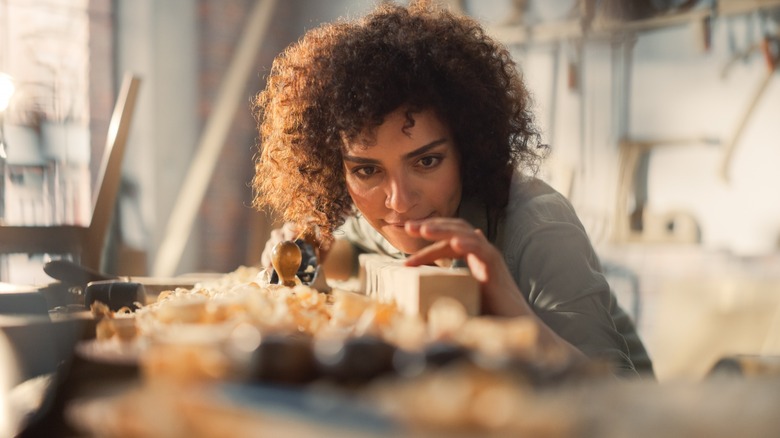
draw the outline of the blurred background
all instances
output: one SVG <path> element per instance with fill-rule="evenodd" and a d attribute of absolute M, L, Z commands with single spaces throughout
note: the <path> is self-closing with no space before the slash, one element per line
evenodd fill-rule
<path fill-rule="evenodd" d="M 570 198 L 605 264 L 605 271 L 623 306 L 634 316 L 662 379 L 701 375 L 718 356 L 737 353 L 778 353 L 780 344 L 780 208 L 780 172 L 780 88 L 776 66 L 780 52 L 780 0 L 465 0 L 440 2 L 483 23 L 491 36 L 508 47 L 534 96 L 537 120 L 553 152 L 539 175 Z M 250 183 L 258 140 L 251 108 L 253 96 L 262 89 L 274 57 L 307 30 L 340 17 L 360 17 L 378 2 L 363 0 L 0 0 L 0 157 L 3 161 L 2 216 L 6 225 L 89 225 L 111 116 L 123 75 L 130 72 L 142 81 L 128 137 L 115 213 L 100 268 L 105 272 L 124 275 L 171 276 L 195 272 L 225 273 L 258 262 L 265 241 L 276 220 L 270 213 L 253 211 Z M 7 254 L 2 257 L 2 282 L 38 286 L 50 281 L 40 266 L 58 254 Z"/>

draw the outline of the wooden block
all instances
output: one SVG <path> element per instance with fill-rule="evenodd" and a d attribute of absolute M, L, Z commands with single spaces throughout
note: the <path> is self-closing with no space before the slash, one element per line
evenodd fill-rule
<path fill-rule="evenodd" d="M 478 283 L 466 268 L 445 268 L 434 266 L 409 267 L 402 265 L 404 261 L 377 254 L 361 254 L 359 258 L 360 264 L 359 278 L 361 291 L 371 298 L 386 302 L 395 301 L 401 310 L 409 314 L 420 314 L 423 318 L 427 318 L 428 310 L 439 297 L 453 298 L 463 305 L 468 315 L 475 316 L 480 313 L 480 296 Z"/>

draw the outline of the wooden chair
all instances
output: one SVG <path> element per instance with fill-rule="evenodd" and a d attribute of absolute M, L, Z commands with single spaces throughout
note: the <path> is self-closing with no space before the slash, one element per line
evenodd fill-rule
<path fill-rule="evenodd" d="M 123 80 L 109 125 L 106 144 L 95 190 L 96 194 L 90 223 L 88 227 L 69 225 L 39 226 L 0 226 L 0 254 L 24 253 L 33 254 L 49 253 L 54 254 L 70 254 L 83 266 L 100 271 L 104 245 L 115 207 L 121 180 L 121 167 L 127 139 L 141 79 L 128 72 Z"/>

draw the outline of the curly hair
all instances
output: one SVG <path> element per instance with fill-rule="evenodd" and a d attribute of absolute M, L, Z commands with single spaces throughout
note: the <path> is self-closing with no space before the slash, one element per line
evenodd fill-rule
<path fill-rule="evenodd" d="M 464 196 L 477 196 L 493 209 L 502 209 L 508 201 L 509 184 L 515 168 L 537 172 L 544 149 L 530 109 L 531 98 L 507 50 L 489 37 L 475 20 L 418 2 L 408 7 L 384 3 L 363 19 L 352 21 L 342 20 L 314 28 L 275 59 L 264 90 L 257 95 L 253 108 L 260 135 L 260 151 L 256 158 L 253 185 L 256 208 L 272 207 L 284 220 L 297 223 L 306 235 L 317 229 L 324 241 L 330 241 L 333 232 L 354 209 L 346 186 L 342 160 L 343 144 L 381 125 L 386 115 L 403 106 L 416 110 L 433 109 L 450 129 L 461 157 L 461 176 Z"/>

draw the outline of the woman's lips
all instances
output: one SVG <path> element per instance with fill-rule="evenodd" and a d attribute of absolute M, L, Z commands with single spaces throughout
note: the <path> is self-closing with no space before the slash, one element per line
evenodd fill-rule
<path fill-rule="evenodd" d="M 398 219 L 390 221 L 385 220 L 385 224 L 392 227 L 400 228 L 404 228 L 407 221 L 415 221 L 428 219 L 434 216 L 434 212 L 430 214 L 420 219 L 410 219 L 398 220 Z"/>

